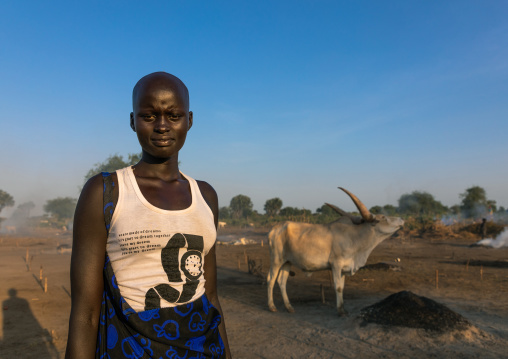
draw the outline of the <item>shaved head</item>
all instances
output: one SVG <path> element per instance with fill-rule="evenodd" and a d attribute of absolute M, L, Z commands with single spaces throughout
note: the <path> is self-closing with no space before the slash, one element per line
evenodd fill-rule
<path fill-rule="evenodd" d="M 133 109 L 137 106 L 139 95 L 145 91 L 163 87 L 172 89 L 176 93 L 185 101 L 186 107 L 187 112 L 189 108 L 189 93 L 187 88 L 185 84 L 177 77 L 171 74 L 164 72 L 154 72 L 143 77 L 137 82 L 133 89 L 132 97 L 132 101 Z"/>

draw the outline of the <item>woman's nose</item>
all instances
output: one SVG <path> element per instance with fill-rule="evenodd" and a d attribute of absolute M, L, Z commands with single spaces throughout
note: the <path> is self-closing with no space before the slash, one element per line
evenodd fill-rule
<path fill-rule="evenodd" d="M 163 115 L 158 117 L 156 123 L 155 122 L 155 127 L 154 129 L 158 132 L 167 132 L 170 130 L 169 121 L 166 117 L 166 116 Z"/>

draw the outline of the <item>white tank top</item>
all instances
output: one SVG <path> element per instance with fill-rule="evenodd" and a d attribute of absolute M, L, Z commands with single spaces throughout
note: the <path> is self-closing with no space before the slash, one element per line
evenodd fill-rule
<path fill-rule="evenodd" d="M 216 231 L 213 214 L 203 197 L 195 180 L 183 174 L 190 184 L 192 203 L 188 208 L 181 210 L 165 210 L 155 207 L 145 199 L 140 190 L 131 167 L 127 167 L 117 171 L 119 191 L 119 197 L 112 219 L 107 244 L 107 251 L 120 292 L 128 304 L 137 312 L 160 307 L 171 307 L 194 301 L 204 294 L 204 258 L 216 241 Z"/>

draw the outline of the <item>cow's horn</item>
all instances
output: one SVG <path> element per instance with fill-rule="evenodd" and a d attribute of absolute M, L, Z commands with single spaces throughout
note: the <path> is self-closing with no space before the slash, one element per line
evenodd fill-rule
<path fill-rule="evenodd" d="M 352 200 L 359 211 L 362 217 L 365 221 L 369 222 L 373 222 L 375 219 L 374 217 L 363 203 L 353 194 L 347 190 L 341 187 L 337 187 L 346 193 Z"/>
<path fill-rule="evenodd" d="M 343 216 L 345 216 L 351 218 L 352 216 L 352 215 L 344 211 L 338 207 L 332 204 L 326 203 L 325 204 L 331 208 L 336 212 Z"/>
<path fill-rule="evenodd" d="M 351 214 L 342 210 L 338 207 L 334 205 L 328 203 L 324 203 L 327 205 L 335 211 L 341 215 L 349 218 L 355 224 L 361 224 L 363 221 L 361 217 L 355 216 L 354 216 Z"/>

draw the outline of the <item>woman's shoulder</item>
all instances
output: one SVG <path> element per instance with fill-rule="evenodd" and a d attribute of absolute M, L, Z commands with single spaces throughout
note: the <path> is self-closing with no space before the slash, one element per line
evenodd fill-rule
<path fill-rule="evenodd" d="M 204 196 L 218 197 L 217 196 L 217 194 L 215 190 L 210 184 L 205 181 L 200 180 L 196 180 L 197 183 L 199 188 L 203 195 Z"/>
<path fill-rule="evenodd" d="M 108 173 L 110 172 L 103 172 L 98 174 L 97 174 L 88 179 L 83 188 L 80 196 L 80 200 L 83 199 L 87 202 L 96 203 L 94 202 L 102 203 L 103 199 L 103 195 L 105 188 L 105 182 L 104 178 L 110 176 L 113 184 L 112 188 L 113 192 L 113 197 L 115 204 L 118 198 L 118 177 L 116 172 Z"/>
<path fill-rule="evenodd" d="M 196 180 L 197 184 L 202 195 L 204 199 L 208 205 L 212 210 L 212 212 L 218 211 L 218 197 L 216 192 L 214 188 L 208 183 L 204 181 L 198 180 Z"/>

